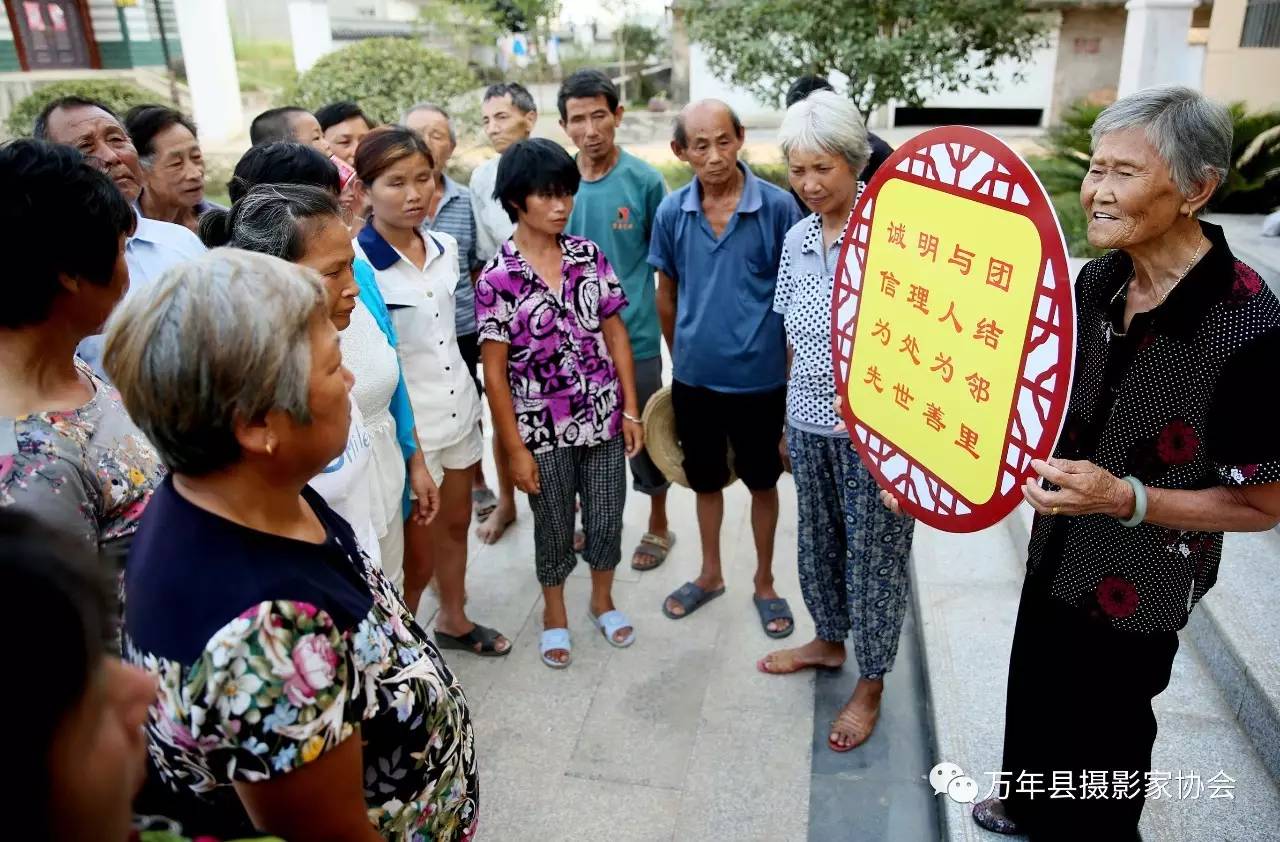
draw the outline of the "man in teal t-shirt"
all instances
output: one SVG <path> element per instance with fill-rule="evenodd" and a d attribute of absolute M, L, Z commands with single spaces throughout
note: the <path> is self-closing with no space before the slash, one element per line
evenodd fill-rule
<path fill-rule="evenodd" d="M 557 98 L 562 127 L 580 151 L 576 159 L 582 178 L 566 233 L 589 238 L 601 248 L 621 282 L 629 303 L 622 313 L 632 347 L 638 401 L 642 409 L 652 395 L 662 387 L 661 332 L 656 306 L 654 269 L 648 264 L 649 242 L 655 214 L 667 191 L 658 170 L 621 149 L 615 142 L 615 131 L 623 116 L 616 85 L 601 71 L 587 68 L 576 72 L 564 80 Z M 648 530 L 633 553 L 632 568 L 639 570 L 653 569 L 664 561 L 675 537 L 669 530 L 666 513 L 666 495 L 669 483 L 644 450 L 630 460 L 634 489 L 651 497 L 651 509 Z"/>

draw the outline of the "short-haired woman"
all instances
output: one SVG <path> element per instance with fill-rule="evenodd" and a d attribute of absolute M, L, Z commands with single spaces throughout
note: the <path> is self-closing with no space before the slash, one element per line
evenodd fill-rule
<path fill-rule="evenodd" d="M 201 215 L 219 206 L 205 199 L 205 162 L 194 123 L 179 111 L 162 105 L 142 105 L 132 108 L 125 116 L 125 125 L 137 151 L 146 182 L 139 198 L 139 209 L 144 217 L 182 225 L 196 233 Z"/>
<path fill-rule="evenodd" d="M 465 840 L 474 834 L 477 810 L 475 753 L 468 706 L 458 683 L 389 580 L 360 548 L 350 527 L 306 484 L 347 446 L 351 387 L 323 286 L 315 273 L 266 255 L 220 248 L 165 274 L 147 297 L 126 300 L 108 325 L 105 361 L 131 415 L 155 444 L 172 473 L 156 491 L 129 558 L 125 582 L 127 659 L 158 677 L 161 691 L 147 724 L 153 764 L 170 797 L 160 811 L 202 834 L 232 836 L 258 829 L 290 840 Z"/>
<path fill-rule="evenodd" d="M 1233 256 L 1220 228 L 1196 218 L 1228 173 L 1233 129 L 1227 109 L 1186 88 L 1159 86 L 1120 99 L 1100 114 L 1092 128 L 1092 158 L 1080 191 L 1091 245 L 1114 250 L 1084 266 L 1075 286 L 1078 330 L 1075 370 L 1064 429 L 1052 459 L 1031 463 L 1044 482 L 1027 481 L 1023 494 L 1037 511 L 1010 658 L 1002 767 L 1010 796 L 975 804 L 974 819 L 987 830 L 1028 833 L 1032 839 L 1137 839 L 1156 731 L 1152 699 L 1168 686 L 1180 630 L 1218 575 L 1224 531 L 1268 531 L 1280 521 L 1280 444 L 1270 414 L 1258 410 L 1259 394 L 1271 387 L 1264 379 L 1280 365 L 1280 304 L 1255 271 Z M 1074 794 L 1071 798 L 1030 797 L 1032 774 Z M 1084 794 L 1103 785 L 1105 800 Z"/>
<path fill-rule="evenodd" d="M 866 127 L 852 102 L 829 91 L 817 91 L 788 108 L 779 131 L 792 188 L 814 212 L 788 231 L 781 254 L 774 309 L 783 315 L 788 343 L 789 376 L 787 399 L 786 457 L 793 467 L 799 512 L 797 559 L 803 598 L 815 624 L 816 637 L 804 646 L 772 652 L 757 664 L 764 673 L 785 674 L 809 668 L 841 668 L 846 660 L 845 642 L 851 634 L 860 677 L 853 693 L 831 726 L 827 745 L 839 753 L 856 748 L 869 738 L 878 718 L 885 674 L 893 668 L 907 603 L 909 555 L 915 521 L 889 512 L 880 504 L 877 484 L 861 461 L 834 407 L 836 392 L 830 352 L 830 313 L 835 271 L 847 223 L 864 185 L 857 179 L 870 155 Z"/>
<path fill-rule="evenodd" d="M 320 187 L 283 185 L 257 185 L 228 211 L 214 211 L 201 223 L 207 246 L 214 247 L 225 245 L 278 257 L 316 271 L 326 286 L 331 318 L 337 331 L 345 332 L 358 320 L 356 330 L 344 335 L 343 363 L 353 375 L 352 420 L 346 449 L 313 479 L 310 484 L 352 527 L 363 548 L 395 583 L 402 559 L 382 560 L 381 544 L 398 549 L 397 533 L 402 533 L 401 500 L 407 473 L 388 410 L 399 372 L 393 351 L 358 297 L 361 290 L 352 272 L 353 254 L 335 197 Z M 408 476 L 417 489 L 417 521 L 428 524 L 438 505 L 438 493 L 417 447 L 408 461 Z M 366 425 L 364 410 L 372 412 L 373 430 Z"/>
<path fill-rule="evenodd" d="M 586 541 L 583 555 L 591 569 L 592 593 L 588 610 L 594 624 L 614 647 L 629 647 L 636 637 L 630 620 L 613 604 L 613 575 L 621 556 L 622 516 L 626 493 L 625 460 L 643 447 L 630 344 L 620 315 L 627 298 L 607 259 L 593 241 L 563 235 L 581 178 L 576 164 L 559 145 L 543 138 L 516 142 L 504 152 L 498 168 L 494 197 L 500 201 L 517 228 L 482 272 L 475 292 L 486 389 L 497 436 L 501 436 L 516 486 L 528 494 L 535 525 L 535 569 L 544 594 L 544 629 L 539 646 L 543 662 L 553 669 L 568 667 L 572 654 L 563 584 L 577 562 L 573 546 L 576 499 L 581 501 Z"/>
<path fill-rule="evenodd" d="M 155 450 L 129 418 L 115 389 L 98 377 L 74 355 L 79 341 L 97 333 L 128 287 L 129 276 L 124 257 L 125 241 L 136 223 L 133 211 L 111 180 L 70 147 L 22 139 L 0 148 L 0 241 L 11 282 L 0 320 L 0 507 L 16 507 L 78 538 L 119 567 L 150 496 L 164 474 Z M 68 248 L 67 233 L 73 232 L 74 247 Z"/>
<path fill-rule="evenodd" d="M 465 578 L 473 474 L 483 454 L 479 398 L 457 345 L 454 308 L 459 259 L 456 241 L 446 233 L 421 230 L 434 190 L 433 160 L 421 137 L 404 127 L 382 127 L 366 135 L 355 155 L 361 193 L 372 209 L 372 218 L 352 244 L 357 257 L 372 265 L 377 284 L 390 310 L 400 342 L 397 349 L 408 386 L 426 462 L 441 492 L 440 515 L 427 527 L 411 526 L 407 533 L 405 592 L 407 603 L 416 611 L 422 593 L 434 574 L 439 585 L 440 606 L 434 628 L 441 647 L 492 657 L 508 654 L 511 642 L 495 630 L 470 621 L 465 610 Z"/>

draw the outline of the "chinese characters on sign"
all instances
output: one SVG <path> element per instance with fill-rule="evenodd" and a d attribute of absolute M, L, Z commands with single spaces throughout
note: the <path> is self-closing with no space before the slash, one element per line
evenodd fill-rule
<path fill-rule="evenodd" d="M 847 382 L 849 404 L 859 420 L 888 439 L 973 504 L 982 505 L 994 496 L 1008 436 L 1008 424 L 1042 261 L 1041 239 L 1030 219 L 1005 209 L 901 179 L 890 179 L 881 186 L 875 208 L 875 220 L 868 233 L 864 278 L 858 318 L 868 340 L 854 343 Z"/>

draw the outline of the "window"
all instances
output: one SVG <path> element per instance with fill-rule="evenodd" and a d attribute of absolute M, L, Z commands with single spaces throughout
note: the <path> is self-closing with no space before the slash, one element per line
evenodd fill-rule
<path fill-rule="evenodd" d="M 1280 0 L 1248 0 L 1240 43 L 1240 47 L 1280 48 Z"/>

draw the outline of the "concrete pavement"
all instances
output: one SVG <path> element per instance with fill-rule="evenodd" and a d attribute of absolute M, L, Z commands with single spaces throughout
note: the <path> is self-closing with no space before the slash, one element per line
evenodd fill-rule
<path fill-rule="evenodd" d="M 678 543 L 664 567 L 641 575 L 629 569 L 629 552 L 647 525 L 647 501 L 631 493 L 625 515 L 624 563 L 619 567 L 614 599 L 636 624 L 637 642 L 627 650 L 614 649 L 594 630 L 586 613 L 590 582 L 584 564 L 573 573 L 567 587 L 574 660 L 568 670 L 554 671 L 541 664 L 537 646 L 542 627 L 540 590 L 534 577 L 532 518 L 522 498 L 516 525 L 498 545 L 482 548 L 473 539 L 468 579 L 469 615 L 511 636 L 515 647 L 506 659 L 482 659 L 448 652 L 472 705 L 482 782 L 480 840 L 490 842 L 525 840 L 750 840 L 806 838 L 808 826 L 815 680 L 812 674 L 777 678 L 756 673 L 753 661 L 770 648 L 750 599 L 754 561 L 745 488 L 728 489 L 723 535 L 727 593 L 684 620 L 671 621 L 659 611 L 665 594 L 697 574 L 699 555 L 692 492 L 674 488 L 669 504 Z M 795 491 L 784 477 L 783 513 L 778 533 L 777 586 L 798 615 L 794 640 L 808 639 L 813 629 L 801 602 L 795 570 Z M 435 609 L 428 596 L 419 614 L 427 622 Z"/>

